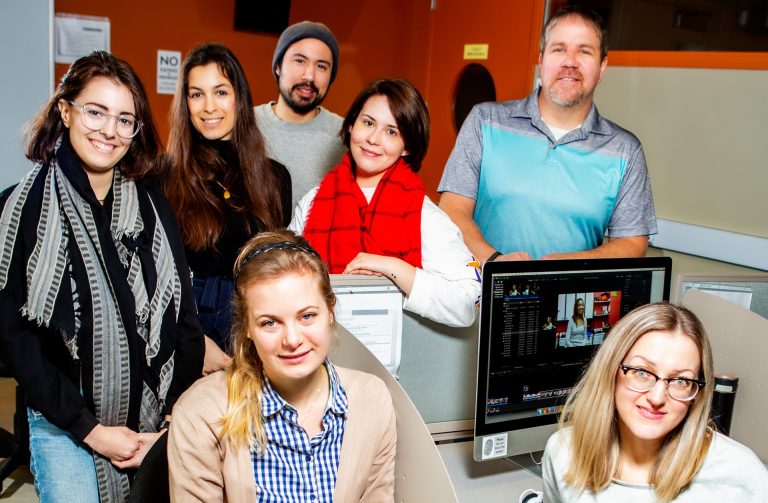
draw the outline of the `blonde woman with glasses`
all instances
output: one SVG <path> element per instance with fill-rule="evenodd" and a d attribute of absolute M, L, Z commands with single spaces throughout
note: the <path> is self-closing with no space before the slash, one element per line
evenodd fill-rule
<path fill-rule="evenodd" d="M 634 310 L 616 324 L 566 403 L 561 419 L 560 430 L 548 441 L 543 462 L 544 496 L 546 502 L 605 502 L 624 501 L 639 502 L 768 501 L 768 470 L 751 450 L 711 428 L 709 418 L 713 388 L 713 360 L 708 338 L 699 320 L 686 308 L 660 303 L 647 305 Z"/>

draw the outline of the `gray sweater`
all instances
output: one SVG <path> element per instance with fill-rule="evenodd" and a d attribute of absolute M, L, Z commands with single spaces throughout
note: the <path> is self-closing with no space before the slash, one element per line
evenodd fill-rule
<path fill-rule="evenodd" d="M 292 208 L 295 208 L 299 200 L 311 189 L 318 185 L 328 171 L 339 163 L 346 150 L 339 135 L 343 120 L 341 117 L 321 107 L 318 115 L 309 121 L 301 123 L 288 122 L 277 117 L 271 108 L 276 102 L 270 102 L 254 107 L 254 111 L 259 128 L 266 141 L 267 155 L 285 166 L 291 175 L 292 187 Z"/>

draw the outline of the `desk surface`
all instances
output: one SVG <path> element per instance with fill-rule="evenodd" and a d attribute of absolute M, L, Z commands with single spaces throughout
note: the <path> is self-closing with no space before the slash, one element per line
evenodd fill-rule
<path fill-rule="evenodd" d="M 519 467 L 506 459 L 493 460 L 480 463 L 474 461 L 472 455 L 472 441 L 441 444 L 437 446 L 455 489 L 456 494 L 460 503 L 492 502 L 497 503 L 517 503 L 521 493 L 527 489 L 542 490 L 542 482 L 540 478 Z"/>

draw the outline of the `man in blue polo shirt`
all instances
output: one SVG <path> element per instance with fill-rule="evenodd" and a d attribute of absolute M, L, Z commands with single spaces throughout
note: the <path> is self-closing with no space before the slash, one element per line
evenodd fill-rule
<path fill-rule="evenodd" d="M 603 76 L 607 63 L 606 33 L 599 15 L 581 7 L 565 7 L 551 17 L 541 36 L 540 69 L 541 86 L 524 100 L 481 104 L 475 107 L 464 122 L 438 188 L 441 195 L 440 205 L 461 229 L 466 243 L 479 261 L 551 258 L 627 257 L 645 255 L 648 235 L 656 233 L 656 222 L 650 185 L 642 146 L 634 135 L 600 116 L 593 102 L 593 92 Z"/>

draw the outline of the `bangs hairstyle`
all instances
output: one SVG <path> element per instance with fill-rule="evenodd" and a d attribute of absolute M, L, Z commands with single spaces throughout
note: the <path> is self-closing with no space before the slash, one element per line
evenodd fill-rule
<path fill-rule="evenodd" d="M 385 79 L 372 82 L 356 97 L 349 109 L 342 124 L 341 137 L 345 146 L 349 149 L 350 143 L 351 129 L 357 120 L 362 109 L 369 98 L 379 95 L 386 97 L 388 102 L 389 108 L 395 120 L 399 132 L 404 142 L 404 148 L 409 153 L 403 157 L 414 172 L 418 172 L 422 162 L 427 152 L 430 134 L 430 120 L 427 106 L 418 90 L 409 81 L 402 79 Z"/>
<path fill-rule="evenodd" d="M 245 442 L 252 446 L 264 446 L 266 442 L 262 423 L 261 406 L 261 395 L 263 366 L 252 340 L 248 337 L 247 328 L 248 308 L 245 295 L 248 289 L 258 282 L 272 280 L 290 274 L 308 274 L 314 277 L 330 312 L 334 309 L 336 302 L 327 269 L 318 255 L 306 251 L 294 249 L 272 249 L 249 257 L 257 248 L 276 243 L 290 243 L 311 248 L 305 239 L 287 230 L 262 233 L 251 239 L 241 250 L 234 267 L 238 273 L 232 301 L 232 328 L 231 335 L 233 355 L 233 363 L 228 371 L 228 403 L 226 412 L 222 420 L 222 436 L 237 444 Z"/>
<path fill-rule="evenodd" d="M 619 453 L 618 420 L 615 401 L 615 387 L 620 364 L 640 337 L 652 331 L 679 331 L 693 340 L 699 350 L 701 366 L 698 378 L 706 381 L 705 385 L 691 402 L 687 415 L 679 425 L 667 435 L 651 471 L 649 483 L 654 487 L 656 498 L 661 502 L 671 502 L 691 481 L 703 465 L 712 437 L 708 427 L 714 381 L 712 355 L 709 340 L 699 319 L 686 308 L 666 303 L 654 303 L 637 308 L 622 318 L 613 328 L 567 400 L 560 421 L 560 428 L 571 427 L 571 464 L 565 475 L 565 482 L 579 490 L 599 491 L 609 485 L 618 468 Z"/>
<path fill-rule="evenodd" d="M 225 228 L 224 205 L 217 196 L 219 188 L 213 181 L 218 181 L 226 187 L 235 188 L 243 199 L 241 207 L 235 207 L 235 211 L 245 215 L 246 231 L 251 233 L 257 230 L 252 228 L 252 222 L 261 221 L 268 231 L 284 226 L 281 198 L 281 190 L 275 169 L 266 153 L 264 140 L 257 126 L 250 89 L 243 68 L 231 49 L 219 44 L 204 44 L 193 49 L 185 58 L 170 112 L 170 124 L 169 153 L 165 176 L 165 193 L 175 211 L 181 226 L 185 244 L 195 251 L 214 248 Z M 189 73 L 193 68 L 214 63 L 221 74 L 229 80 L 234 92 L 236 117 L 231 139 L 239 162 L 238 166 L 228 166 L 215 147 L 193 127 L 187 100 L 189 92 Z"/>
<path fill-rule="evenodd" d="M 607 28 L 603 19 L 597 12 L 589 8 L 578 5 L 569 5 L 558 10 L 550 17 L 541 33 L 540 42 L 540 53 L 543 53 L 548 41 L 551 30 L 561 20 L 568 17 L 574 16 L 579 18 L 594 29 L 598 36 L 601 61 L 607 57 L 608 47 L 608 37 Z"/>
<path fill-rule="evenodd" d="M 77 97 L 95 77 L 105 77 L 120 85 L 126 87 L 132 96 L 137 119 L 143 124 L 137 135 L 132 139 L 126 155 L 120 160 L 121 172 L 128 179 L 141 179 L 153 170 L 161 149 L 161 145 L 148 102 L 146 91 L 138 76 L 127 62 L 105 51 L 96 51 L 75 61 L 63 76 L 55 92 L 28 127 L 28 138 L 26 150 L 26 157 L 34 162 L 49 163 L 53 160 L 56 140 L 68 130 L 63 123 L 58 105 L 60 100 L 75 101 Z"/>

